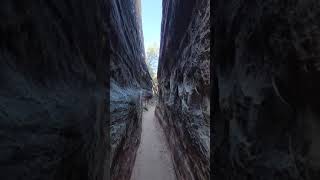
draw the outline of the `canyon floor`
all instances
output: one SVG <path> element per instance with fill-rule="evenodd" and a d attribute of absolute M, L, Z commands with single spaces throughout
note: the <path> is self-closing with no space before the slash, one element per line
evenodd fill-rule
<path fill-rule="evenodd" d="M 143 112 L 142 124 L 142 128 L 141 141 L 132 174 L 131 179 L 132 180 L 175 180 L 176 178 L 170 153 L 169 149 L 168 149 L 164 134 L 162 129 L 154 114 L 155 110 L 155 103 L 147 105 L 147 110 Z"/>

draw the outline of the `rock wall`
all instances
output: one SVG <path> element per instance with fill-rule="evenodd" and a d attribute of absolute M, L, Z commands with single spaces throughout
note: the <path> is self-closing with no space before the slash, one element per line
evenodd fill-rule
<path fill-rule="evenodd" d="M 157 77 L 159 85 L 159 102 L 156 108 L 156 115 L 164 129 L 170 150 L 171 150 L 175 168 L 178 179 L 184 180 L 201 179 L 209 179 L 210 139 L 210 79 L 210 73 L 209 73 L 210 59 L 210 0 L 204 0 L 194 1 L 190 0 L 163 0 L 163 16 L 161 34 L 161 42 L 159 64 Z"/>
<path fill-rule="evenodd" d="M 130 178 L 136 155 L 137 150 L 140 143 L 142 110 L 142 97 L 149 92 L 151 92 L 152 86 L 152 82 L 144 60 L 145 54 L 144 55 L 143 38 L 141 25 L 140 4 L 140 0 L 112 0 L 107 2 L 108 7 L 110 7 L 110 18 L 107 24 L 109 34 L 110 56 L 111 84 L 110 88 L 111 138 L 111 179 L 128 180 Z"/>
<path fill-rule="evenodd" d="M 213 158 L 214 164 L 213 175 L 217 179 L 235 179 L 240 180 L 257 179 L 261 180 L 280 179 L 310 180 L 320 178 L 319 124 L 320 116 L 319 96 L 320 88 L 319 84 L 320 76 L 319 60 L 320 44 L 320 29 L 319 25 L 320 3 L 316 0 L 304 0 L 282 1 L 265 0 L 251 1 L 225 0 L 216 0 L 212 27 L 214 31 L 213 65 L 214 73 L 213 97 L 214 103 L 213 111 L 214 129 L 215 136 L 214 141 Z"/>
<path fill-rule="evenodd" d="M 35 179 L 56 180 L 96 180 L 106 179 L 109 169 L 106 165 L 108 149 L 108 138 L 107 127 L 108 121 L 106 100 L 107 70 L 108 64 L 106 44 L 105 40 L 106 34 L 103 24 L 106 17 L 101 13 L 105 11 L 102 1 L 98 0 L 87 1 L 83 0 L 34 1 L 3 0 L 0 3 L 0 124 L 0 179 L 7 180 Z"/>

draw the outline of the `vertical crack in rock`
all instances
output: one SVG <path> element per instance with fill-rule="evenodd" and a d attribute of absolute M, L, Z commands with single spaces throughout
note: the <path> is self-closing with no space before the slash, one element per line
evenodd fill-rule
<path fill-rule="evenodd" d="M 204 0 L 195 1 L 189 0 L 183 1 L 175 0 L 163 0 L 163 13 L 160 55 L 158 72 L 159 92 L 159 103 L 156 108 L 156 115 L 164 129 L 169 146 L 172 153 L 175 168 L 178 179 L 184 180 L 201 179 L 209 179 L 210 139 L 210 75 L 209 71 L 210 65 L 210 0 Z"/>
<path fill-rule="evenodd" d="M 213 64 L 218 92 L 214 93 L 213 100 L 218 101 L 213 118 L 215 123 L 214 130 L 217 139 L 214 143 L 214 175 L 216 179 L 257 179 L 264 180 L 277 179 L 308 180 L 320 178 L 320 150 L 319 146 L 320 114 L 319 94 L 320 90 L 319 82 L 320 76 L 319 66 L 320 38 L 320 3 L 316 0 L 275 1 L 269 0 L 260 1 L 217 0 L 214 7 L 214 20 L 213 24 L 214 34 Z"/>

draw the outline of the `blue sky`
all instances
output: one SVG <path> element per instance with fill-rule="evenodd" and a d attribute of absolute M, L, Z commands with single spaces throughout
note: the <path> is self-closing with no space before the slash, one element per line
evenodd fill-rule
<path fill-rule="evenodd" d="M 142 21 L 142 25 L 144 37 L 144 43 L 145 49 L 152 44 L 156 43 L 159 47 L 160 43 L 161 22 L 162 14 L 162 0 L 141 0 Z"/>

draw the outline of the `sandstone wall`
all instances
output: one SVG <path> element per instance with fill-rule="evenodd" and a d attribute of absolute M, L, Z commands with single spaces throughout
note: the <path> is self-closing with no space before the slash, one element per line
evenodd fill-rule
<path fill-rule="evenodd" d="M 210 71 L 209 73 L 210 59 L 210 1 L 206 0 L 193 1 L 191 0 L 163 0 L 163 16 L 161 34 L 160 57 L 157 77 L 159 85 L 159 103 L 156 109 L 156 114 L 165 132 L 169 147 L 173 156 L 174 165 L 178 179 L 209 179 L 210 137 L 210 87 Z"/>
<path fill-rule="evenodd" d="M 123 1 L 104 1 L 100 0 L 86 1 L 81 0 L 53 1 L 4 1 L 0 2 L 0 85 L 0 179 L 16 180 L 25 179 L 93 180 L 110 179 L 129 179 L 136 152 L 140 140 L 141 124 L 141 96 L 151 90 L 152 83 L 144 61 L 144 49 L 142 41 L 141 20 L 140 14 L 136 9 L 137 2 L 131 0 Z M 109 115 L 109 110 L 111 114 L 111 122 Z"/>
<path fill-rule="evenodd" d="M 0 4 L 0 122 L 0 179 L 6 180 L 37 179 L 54 180 L 99 180 L 108 177 L 108 167 L 106 167 L 108 140 L 107 126 L 108 122 L 106 98 L 107 70 L 108 61 L 106 52 L 105 31 L 103 24 L 105 17 L 101 11 L 105 11 L 103 1 L 97 0 L 88 1 L 82 0 L 32 1 L 2 0 Z"/>
<path fill-rule="evenodd" d="M 258 179 L 262 180 L 279 179 L 319 179 L 319 123 L 320 117 L 319 94 L 320 90 L 319 81 L 320 70 L 319 66 L 320 38 L 319 18 L 320 12 L 319 1 L 311 0 L 278 1 L 268 0 L 255 1 L 217 0 L 213 9 L 214 14 L 212 27 L 214 31 L 213 37 L 214 41 L 213 55 L 214 83 L 213 89 L 214 111 L 213 119 L 215 136 L 213 154 L 214 167 L 213 174 L 218 179 L 235 179 L 239 180 Z"/>
<path fill-rule="evenodd" d="M 133 167 L 138 147 L 140 142 L 141 130 L 142 106 L 142 96 L 151 91 L 152 86 L 152 82 L 145 63 L 145 58 L 141 25 L 140 0 L 113 0 L 106 2 L 110 8 L 110 17 L 107 26 L 109 29 L 110 61 L 110 87 L 111 139 L 111 179 L 121 179 L 125 180 L 130 179 L 131 172 Z"/>

